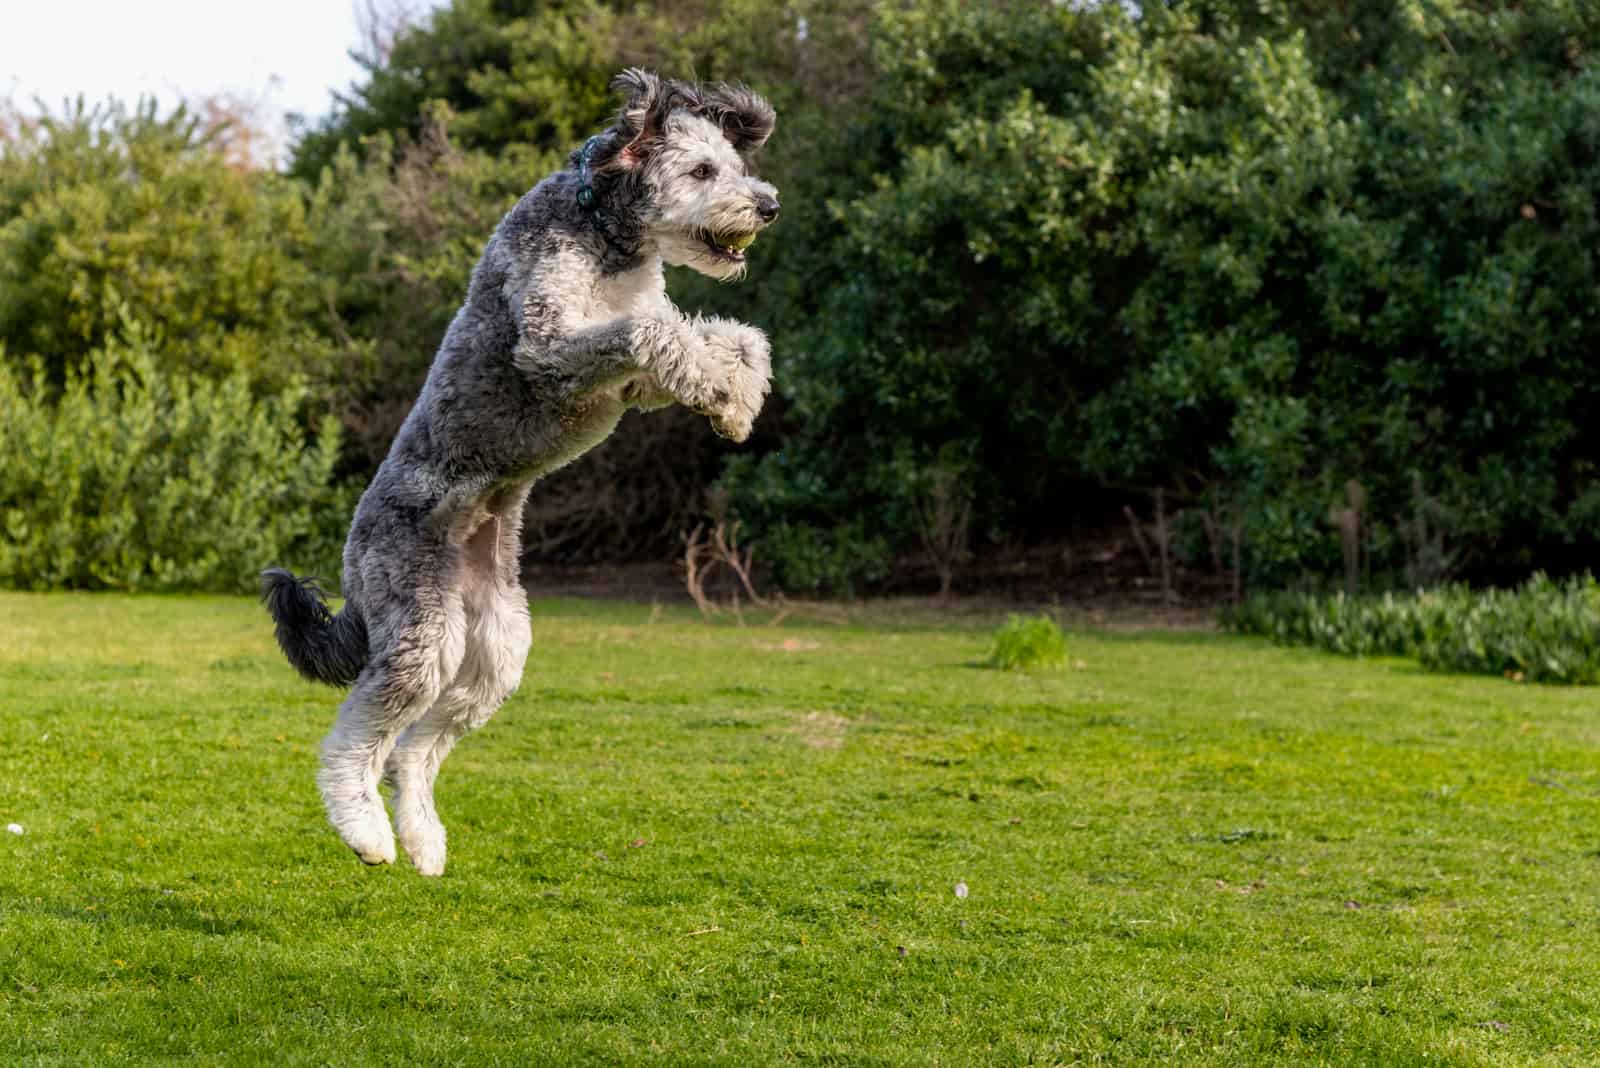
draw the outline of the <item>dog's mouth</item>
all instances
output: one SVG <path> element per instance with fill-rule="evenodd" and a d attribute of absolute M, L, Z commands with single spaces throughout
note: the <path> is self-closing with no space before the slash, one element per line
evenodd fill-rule
<path fill-rule="evenodd" d="M 741 263 L 745 261 L 745 250 L 753 243 L 757 235 L 753 230 L 749 232 L 721 234 L 703 233 L 699 235 L 702 242 L 716 258 L 729 263 Z"/>

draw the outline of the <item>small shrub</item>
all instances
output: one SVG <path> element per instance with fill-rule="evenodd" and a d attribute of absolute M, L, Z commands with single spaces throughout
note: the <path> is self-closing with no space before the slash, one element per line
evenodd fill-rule
<path fill-rule="evenodd" d="M 1026 617 L 1011 615 L 1006 623 L 996 630 L 988 662 L 991 666 L 1004 670 L 1059 667 L 1066 659 L 1065 638 L 1059 626 L 1049 616 L 1041 615 Z"/>
<path fill-rule="evenodd" d="M 1386 594 L 1378 597 L 1276 593 L 1253 596 L 1224 615 L 1224 625 L 1239 632 L 1266 636 L 1282 644 L 1307 645 L 1347 655 L 1389 655 L 1413 657 L 1432 670 L 1503 675 L 1527 681 L 1575 684 L 1600 684 L 1600 584 L 1589 574 L 1558 583 L 1539 573 L 1518 589 L 1474 591 L 1458 585 L 1409 595 Z"/>

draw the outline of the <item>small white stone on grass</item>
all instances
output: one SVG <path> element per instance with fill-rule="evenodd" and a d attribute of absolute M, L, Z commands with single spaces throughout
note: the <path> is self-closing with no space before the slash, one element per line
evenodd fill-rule
<path fill-rule="evenodd" d="M 963 881 L 958 881 L 954 887 L 955 896 L 959 899 L 965 899 L 968 895 L 968 885 Z"/>
<path fill-rule="evenodd" d="M 24 835 L 24 829 L 20 824 L 12 822 L 7 825 L 6 830 L 13 835 Z"/>

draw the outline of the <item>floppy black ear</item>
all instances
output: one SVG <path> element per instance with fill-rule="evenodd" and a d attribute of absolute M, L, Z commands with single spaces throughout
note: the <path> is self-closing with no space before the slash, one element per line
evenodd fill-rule
<path fill-rule="evenodd" d="M 725 136 L 737 151 L 744 153 L 761 147 L 773 132 L 776 120 L 775 110 L 764 98 L 742 84 L 718 84 L 704 91 L 698 111 L 721 128 Z"/>

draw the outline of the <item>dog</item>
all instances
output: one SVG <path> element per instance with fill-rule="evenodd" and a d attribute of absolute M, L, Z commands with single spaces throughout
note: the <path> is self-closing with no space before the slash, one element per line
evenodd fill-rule
<path fill-rule="evenodd" d="M 278 567 L 263 571 L 262 591 L 281 648 L 294 668 L 309 679 L 351 688 L 322 747 L 318 784 L 329 819 L 345 843 L 368 865 L 395 861 L 395 836 L 421 874 L 443 874 L 447 836 L 434 806 L 433 785 L 441 763 L 461 737 L 484 724 L 519 684 L 532 638 L 527 599 L 520 582 L 521 516 L 532 483 L 606 439 L 627 409 L 651 410 L 676 402 L 708 416 L 714 431 L 734 441 L 745 441 L 769 391 L 769 345 L 762 331 L 740 322 L 683 315 L 666 296 L 663 264 L 685 266 L 726 282 L 743 277 L 748 244 L 780 213 L 776 188 L 752 174 L 748 157 L 770 137 L 777 117 L 765 99 L 741 85 L 689 83 L 630 68 L 612 82 L 625 100 L 614 123 L 570 155 L 566 167 L 535 185 L 498 224 L 471 276 L 467 297 L 448 329 L 417 400 L 357 507 L 342 559 L 343 609 L 331 615 L 318 586 Z M 393 833 L 379 791 L 380 778 L 393 786 Z"/>

